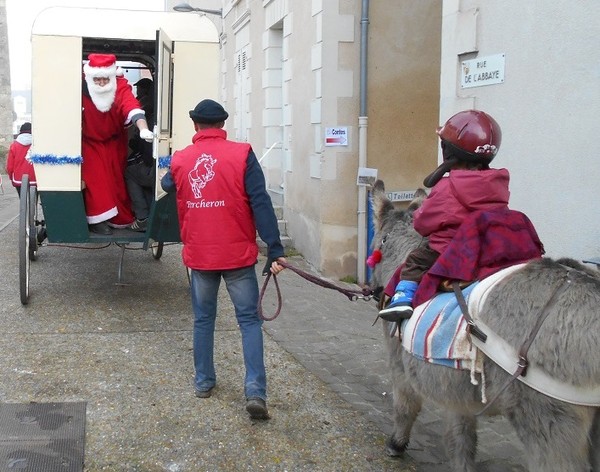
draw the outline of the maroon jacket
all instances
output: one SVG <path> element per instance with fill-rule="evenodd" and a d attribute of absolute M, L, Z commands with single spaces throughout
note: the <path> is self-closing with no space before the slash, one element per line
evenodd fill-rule
<path fill-rule="evenodd" d="M 489 169 L 487 170 L 451 170 L 448 177 L 442 178 L 434 187 L 419 209 L 414 212 L 414 228 L 421 235 L 429 238 L 430 247 L 441 254 L 454 236 L 458 228 L 468 215 L 476 211 L 508 208 L 509 194 L 509 172 L 505 169 Z"/>

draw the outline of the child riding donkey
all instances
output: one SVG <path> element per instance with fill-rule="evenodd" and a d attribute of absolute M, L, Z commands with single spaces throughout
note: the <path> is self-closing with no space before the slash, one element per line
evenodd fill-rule
<path fill-rule="evenodd" d="M 501 128 L 489 114 L 476 110 L 468 110 L 454 114 L 437 132 L 441 140 L 443 163 L 424 180 L 424 185 L 433 190 L 413 215 L 414 229 L 424 238 L 420 246 L 411 252 L 403 265 L 399 266 L 384 292 L 391 300 L 378 314 L 383 320 L 397 323 L 411 316 L 415 307 L 433 296 L 445 279 L 469 282 L 483 278 L 505 267 L 540 257 L 544 253 L 543 246 L 531 222 L 524 214 L 508 209 L 509 191 L 509 172 L 505 169 L 491 169 L 489 165 L 498 152 L 501 142 Z"/>

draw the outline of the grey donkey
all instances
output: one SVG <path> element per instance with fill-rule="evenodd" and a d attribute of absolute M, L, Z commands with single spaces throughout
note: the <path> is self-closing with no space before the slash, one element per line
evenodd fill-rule
<path fill-rule="evenodd" d="M 485 302 L 479 316 L 488 326 L 517 349 L 522 345 L 535 323 L 541 309 L 551 296 L 554 288 L 569 270 L 570 287 L 558 297 L 529 351 L 529 360 L 560 381 L 584 387 L 594 387 L 600 384 L 600 279 L 597 272 L 586 268 L 571 259 L 554 260 L 543 258 L 528 264 L 495 287 Z M 471 384 L 469 372 L 420 361 L 404 350 L 398 339 L 389 337 L 390 323 L 382 321 L 393 385 L 393 413 L 394 429 L 386 444 L 386 453 L 391 456 L 400 456 L 408 446 L 411 430 L 425 398 L 432 400 L 447 413 L 447 428 L 444 438 L 449 464 L 454 471 L 476 471 L 477 415 L 483 408 L 480 387 Z M 532 472 L 600 472 L 600 408 L 574 405 L 551 398 L 515 380 L 501 393 L 484 414 L 505 416 L 515 429 L 526 450 L 528 470 Z M 381 245 L 382 259 L 373 272 L 372 286 L 385 286 L 395 270 L 422 239 L 413 229 L 412 213 L 427 194 L 420 189 L 407 210 L 396 210 L 385 194 L 383 181 L 377 181 L 373 190 L 375 230 L 374 245 Z M 492 399 L 501 389 L 510 375 L 486 357 L 484 363 L 488 399 Z"/>

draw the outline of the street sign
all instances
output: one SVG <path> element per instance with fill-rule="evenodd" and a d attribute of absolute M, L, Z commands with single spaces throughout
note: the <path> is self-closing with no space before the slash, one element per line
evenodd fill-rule
<path fill-rule="evenodd" d="M 470 88 L 501 83 L 504 83 L 505 67 L 505 54 L 494 55 L 461 62 L 461 88 Z"/>

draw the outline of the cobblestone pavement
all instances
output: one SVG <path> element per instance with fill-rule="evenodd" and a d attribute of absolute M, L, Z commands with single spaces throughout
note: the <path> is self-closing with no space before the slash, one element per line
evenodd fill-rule
<path fill-rule="evenodd" d="M 87 401 L 86 470 L 197 472 L 201 470 L 413 471 L 436 472 L 448 471 L 441 439 L 443 428 L 440 411 L 427 404 L 415 424 L 408 453 L 402 460 L 385 457 L 384 438 L 391 430 L 391 397 L 380 324 L 371 326 L 376 314 L 373 302 L 352 302 L 340 293 L 313 285 L 288 270 L 278 276 L 284 300 L 283 311 L 275 321 L 265 322 L 265 340 L 272 418 L 266 425 L 248 422 L 240 397 L 241 377 L 239 335 L 226 294 L 222 294 L 215 355 L 220 381 L 213 398 L 200 402 L 191 395 L 191 319 L 186 278 L 181 266 L 178 246 L 166 247 L 161 261 L 153 261 L 149 254 L 126 254 L 124 271 L 126 282 L 123 287 L 115 284 L 118 248 L 87 252 L 57 247 L 42 247 L 32 267 L 30 304 L 23 308 L 19 302 L 16 245 L 18 200 L 15 191 L 5 186 L 5 194 L 0 196 L 1 273 L 4 283 L 0 290 L 0 346 L 5 354 L 0 361 L 3 378 L 0 402 Z M 509 424 L 502 419 L 480 420 L 478 461 L 481 472 L 524 471 L 524 452 Z M 265 315 L 274 312 L 272 285 L 264 302 Z M 288 258 L 295 266 L 310 270 L 302 256 Z M 265 263 L 261 258 L 257 270 Z"/>

